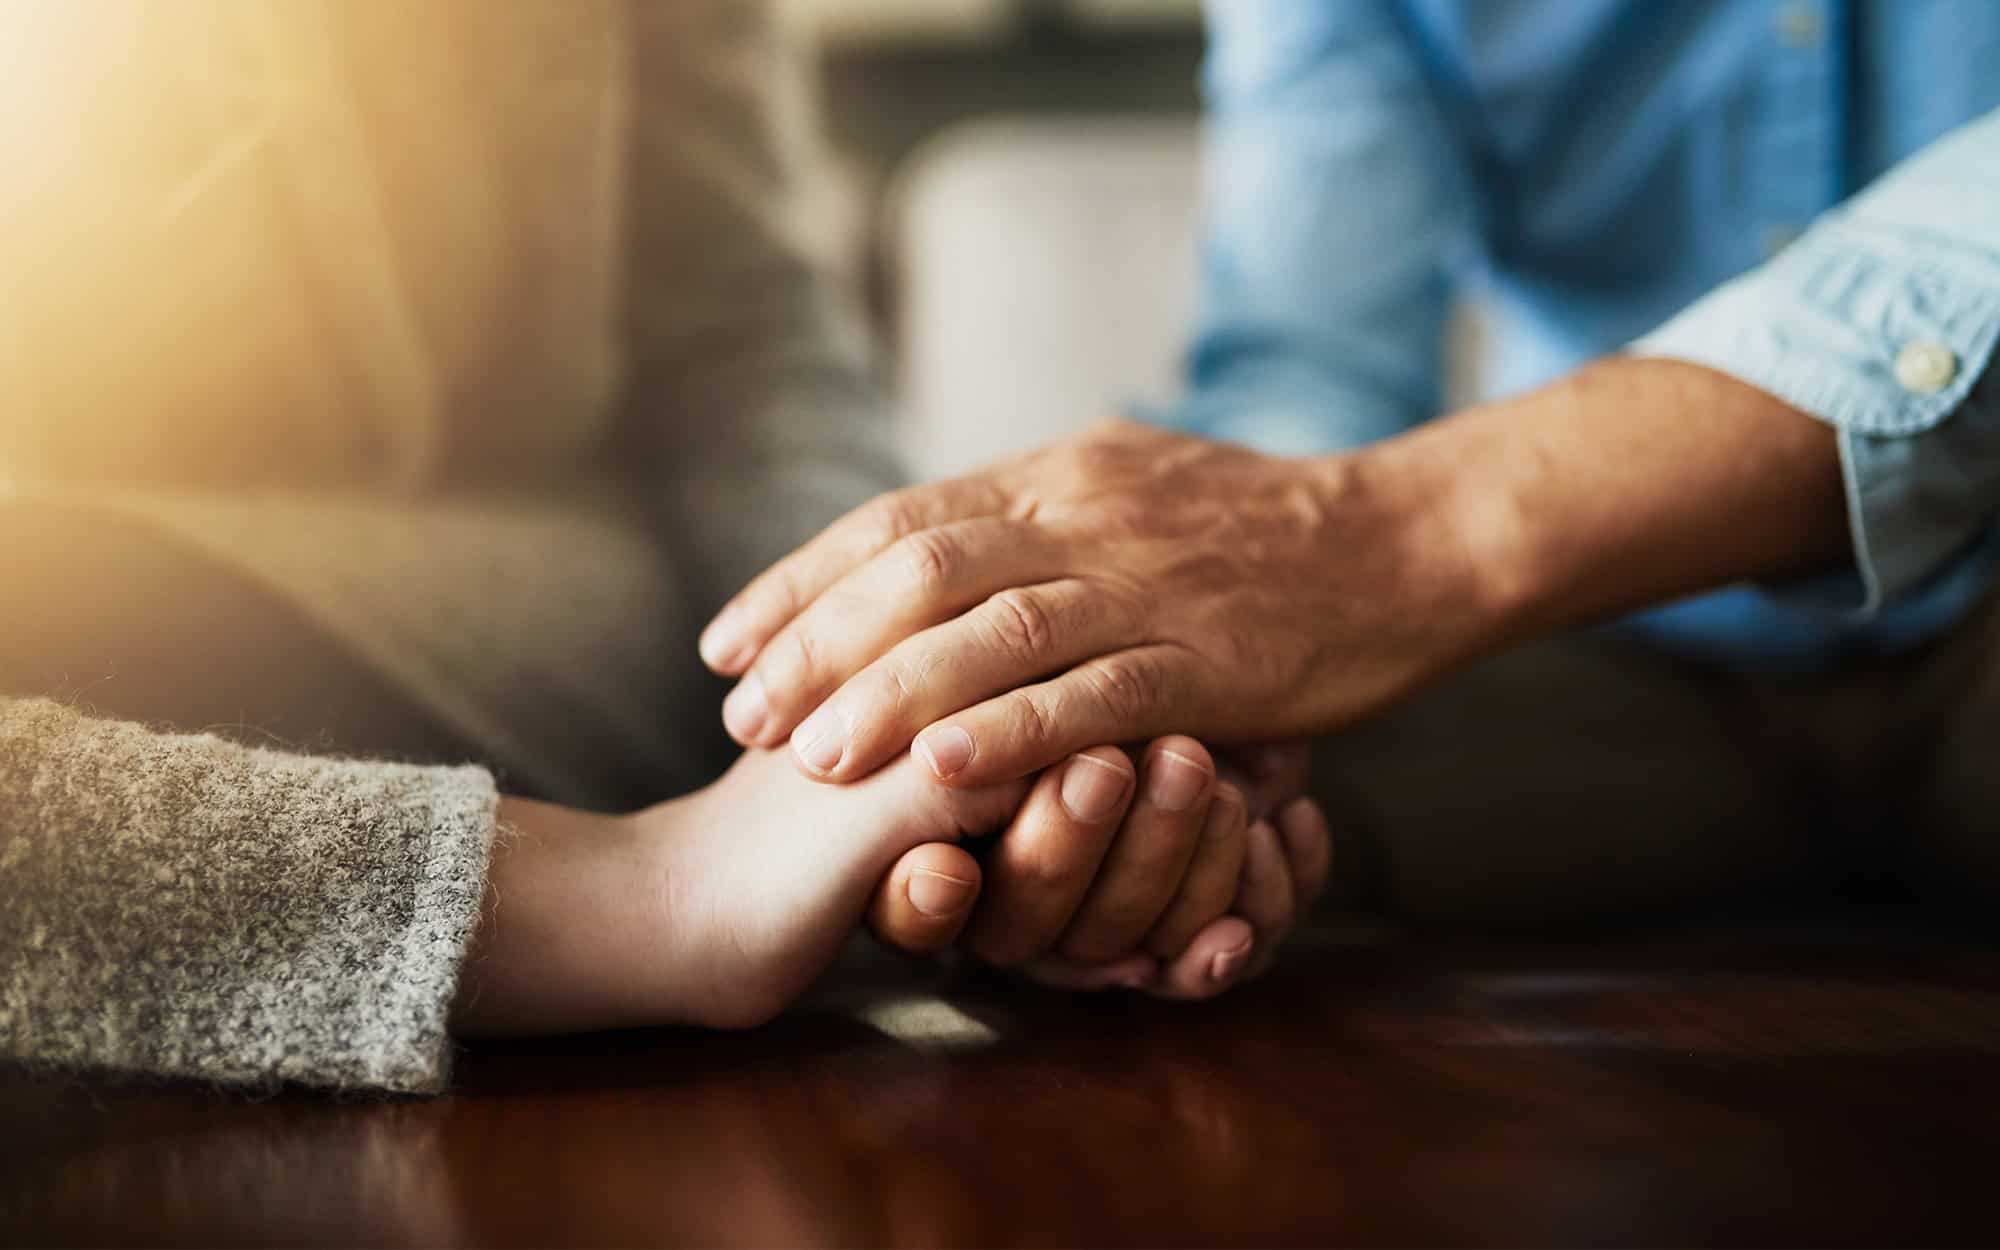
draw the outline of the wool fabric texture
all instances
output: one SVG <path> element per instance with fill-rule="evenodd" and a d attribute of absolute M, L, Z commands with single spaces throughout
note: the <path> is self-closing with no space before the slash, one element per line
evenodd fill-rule
<path fill-rule="evenodd" d="M 0 709 L 0 1051 L 33 1064 L 104 1067 L 230 1082 L 291 1082 L 426 1093 L 442 1089 L 450 1068 L 446 1013 L 456 975 L 478 918 L 497 798 L 490 774 L 475 767 L 422 767 L 298 756 L 201 735 L 162 734 L 137 725 L 93 719 L 47 700 L 8 700 Z"/>

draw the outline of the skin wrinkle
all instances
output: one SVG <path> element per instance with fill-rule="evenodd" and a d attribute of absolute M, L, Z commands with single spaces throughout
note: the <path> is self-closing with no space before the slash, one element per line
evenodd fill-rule
<path fill-rule="evenodd" d="M 1023 664 L 1035 664 L 1050 655 L 1059 632 L 1048 613 L 1028 589 L 1014 588 L 995 594 L 988 601 L 994 615 L 993 630 L 999 646 Z"/>

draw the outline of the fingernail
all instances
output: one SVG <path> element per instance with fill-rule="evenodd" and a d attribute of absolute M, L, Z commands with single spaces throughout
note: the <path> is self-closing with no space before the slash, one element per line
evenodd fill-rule
<path fill-rule="evenodd" d="M 917 911 L 928 917 L 940 917 L 952 915 L 964 909 L 972 899 L 976 887 L 974 882 L 925 869 L 912 869 L 905 891 L 910 902 Z"/>
<path fill-rule="evenodd" d="M 1225 981 L 1242 966 L 1249 956 L 1255 941 L 1247 942 L 1235 949 L 1219 952 L 1213 956 L 1209 971 L 1210 980 L 1220 983 Z"/>
<path fill-rule="evenodd" d="M 1064 805 L 1077 820 L 1089 823 L 1099 822 L 1109 817 L 1126 794 L 1131 779 L 1126 770 L 1094 756 L 1081 754 L 1073 757 L 1065 773 L 1061 788 L 1061 798 Z"/>
<path fill-rule="evenodd" d="M 974 752 L 974 742 L 968 732 L 956 726 L 949 725 L 928 730 L 918 737 L 915 744 L 930 770 L 938 779 L 948 779 L 963 770 L 972 759 Z"/>
<path fill-rule="evenodd" d="M 741 648 L 741 641 L 738 637 L 739 614 L 733 606 L 723 610 L 704 630 L 698 642 L 698 651 L 705 663 L 712 669 L 723 669 L 736 657 Z"/>
<path fill-rule="evenodd" d="M 844 758 L 848 744 L 848 736 L 835 713 L 822 707 L 794 731 L 791 741 L 795 755 L 806 768 L 818 775 L 830 774 Z"/>
<path fill-rule="evenodd" d="M 769 711 L 761 679 L 754 673 L 741 680 L 725 699 L 723 705 L 723 717 L 725 725 L 734 737 L 742 741 L 753 740 L 762 729 L 768 717 Z"/>
<path fill-rule="evenodd" d="M 1148 768 L 1146 797 L 1149 803 L 1161 810 L 1172 813 L 1186 810 L 1198 797 L 1208 780 L 1208 772 L 1190 759 L 1168 750 L 1159 750 L 1154 756 Z"/>

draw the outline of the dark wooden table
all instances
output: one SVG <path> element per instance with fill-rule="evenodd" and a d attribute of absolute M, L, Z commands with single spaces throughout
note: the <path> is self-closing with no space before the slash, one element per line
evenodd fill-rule
<path fill-rule="evenodd" d="M 976 976 L 951 982 L 938 1000 L 832 999 L 753 1036 L 661 1031 L 479 1047 L 461 1060 L 459 1092 L 437 1101 L 364 1102 L 293 1093 L 254 1099 L 179 1086 L 127 1086 L 0 1072 L 0 1243 L 222 1244 L 1382 1244 L 1995 1243 L 2000 1220 L 2000 952 L 1966 943 L 1907 938 L 1662 937 L 1552 946 L 1368 942 L 1319 934 L 1267 981 L 1205 1008 L 1045 995 Z"/>

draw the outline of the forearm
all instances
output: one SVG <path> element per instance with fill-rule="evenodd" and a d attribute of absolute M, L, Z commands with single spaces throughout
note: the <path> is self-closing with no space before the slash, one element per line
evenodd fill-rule
<path fill-rule="evenodd" d="M 1864 616 L 1910 599 L 1974 546 L 2000 507 L 2000 404 L 1985 374 L 2000 327 L 2000 213 L 1995 213 L 2000 111 L 1951 132 L 1825 218 L 1773 261 L 1714 291 L 1634 346 L 1649 359 L 1614 358 L 1522 398 L 1478 408 L 1383 446 L 1381 473 L 1450 498 L 1469 550 L 1488 644 L 1745 579 L 1772 577 L 1838 564 L 1854 576 L 1813 590 L 1812 599 Z"/>
<path fill-rule="evenodd" d="M 1840 558 L 1849 539 L 1834 429 L 1727 375 L 1675 361 L 1611 358 L 1529 394 L 1462 412 L 1371 450 L 1373 472 L 1414 511 L 1430 511 L 1429 541 L 1453 544 L 1433 557 L 1468 580 L 1454 597 L 1470 611 L 1468 649 L 1478 650 L 1737 581 L 1805 572 Z"/>
<path fill-rule="evenodd" d="M 630 973 L 643 959 L 644 927 L 624 922 L 634 886 L 646 879 L 647 853 L 644 836 L 631 818 L 606 816 L 517 798 L 504 798 L 502 802 L 484 902 L 450 1012 L 450 1029 L 460 1035 L 513 1035 L 570 1032 L 635 1025 L 653 1020 Z"/>
<path fill-rule="evenodd" d="M 1813 225 L 1804 236 L 1764 265 L 1712 291 L 1633 345 L 1634 353 L 1706 365 L 1765 392 L 1837 429 L 1852 543 L 1845 576 L 1818 580 L 1785 597 L 1866 619 L 1888 611 L 1904 621 L 1945 619 L 1981 570 L 1975 552 L 2000 507 L 2000 389 L 1992 384 L 1990 364 L 2000 323 L 2000 110 L 1938 139 Z"/>

